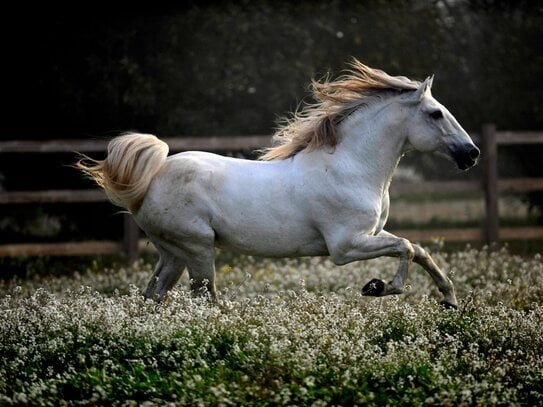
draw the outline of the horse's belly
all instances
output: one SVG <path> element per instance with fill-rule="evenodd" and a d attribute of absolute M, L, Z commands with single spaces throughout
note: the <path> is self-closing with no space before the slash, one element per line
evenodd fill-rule
<path fill-rule="evenodd" d="M 328 251 L 324 240 L 318 232 L 309 227 L 302 227 L 295 225 L 288 229 L 281 227 L 267 227 L 263 225 L 256 225 L 246 221 L 246 224 L 231 230 L 228 228 L 214 228 L 215 232 L 215 241 L 217 246 L 226 250 L 245 254 L 266 257 L 295 257 L 306 256 L 327 255 Z"/>

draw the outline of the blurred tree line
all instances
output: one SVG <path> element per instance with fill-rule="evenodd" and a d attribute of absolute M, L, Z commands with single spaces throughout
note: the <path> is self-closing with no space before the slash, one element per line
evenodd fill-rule
<path fill-rule="evenodd" d="M 48 138 L 96 136 L 132 129 L 168 136 L 184 135 L 267 134 L 273 130 L 278 117 L 295 108 L 306 95 L 306 85 L 312 77 L 320 78 L 330 71 L 337 73 L 352 56 L 390 73 L 420 79 L 435 73 L 434 92 L 467 129 L 478 129 L 481 123 L 491 121 L 503 129 L 543 129 L 543 111 L 539 102 L 542 89 L 543 57 L 540 44 L 543 37 L 543 4 L 537 1 L 477 0 L 428 0 L 306 1 L 294 2 L 257 0 L 253 1 L 194 1 L 175 6 L 150 10 L 140 7 L 118 10 L 107 7 L 91 9 L 39 8 L 20 11 L 8 25 L 6 58 L 9 105 L 1 138 Z"/>

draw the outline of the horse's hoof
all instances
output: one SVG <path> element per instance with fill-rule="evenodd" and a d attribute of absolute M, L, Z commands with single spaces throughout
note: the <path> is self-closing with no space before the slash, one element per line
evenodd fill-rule
<path fill-rule="evenodd" d="M 458 306 L 447 301 L 441 301 L 440 304 L 444 309 L 451 310 L 457 310 L 458 308 Z"/>
<path fill-rule="evenodd" d="M 362 289 L 361 292 L 363 296 L 380 296 L 383 294 L 385 286 L 386 283 L 382 280 L 377 279 L 373 279 L 365 285 Z"/>

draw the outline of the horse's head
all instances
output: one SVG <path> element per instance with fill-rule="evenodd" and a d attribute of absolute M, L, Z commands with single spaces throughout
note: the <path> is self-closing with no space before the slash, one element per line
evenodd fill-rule
<path fill-rule="evenodd" d="M 450 112 L 431 95 L 433 76 L 426 79 L 415 92 L 410 92 L 403 96 L 402 101 L 414 110 L 409 114 L 407 123 L 408 141 L 417 151 L 437 152 L 452 159 L 461 170 L 466 170 L 476 164 L 480 151 L 465 131 Z"/>

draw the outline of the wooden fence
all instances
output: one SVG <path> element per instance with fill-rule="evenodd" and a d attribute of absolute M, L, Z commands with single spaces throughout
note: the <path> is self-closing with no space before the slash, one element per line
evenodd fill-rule
<path fill-rule="evenodd" d="M 529 178 L 499 179 L 497 169 L 498 146 L 530 144 L 543 144 L 543 132 L 519 132 L 497 131 L 494 125 L 483 125 L 481 136 L 474 135 L 474 139 L 482 148 L 485 174 L 481 181 L 436 181 L 416 183 L 392 183 L 391 192 L 396 195 L 431 192 L 453 192 L 484 191 L 485 199 L 486 220 L 484 229 L 471 228 L 417 230 L 394 230 L 393 232 L 414 241 L 428 241 L 438 236 L 449 241 L 484 241 L 489 244 L 504 239 L 543 239 L 543 227 L 499 228 L 498 197 L 500 191 L 525 192 L 543 189 L 543 178 Z M 124 214 L 123 238 L 118 241 L 85 241 L 81 242 L 6 244 L 0 245 L 0 256 L 34 256 L 43 255 L 54 256 L 116 254 L 123 252 L 129 262 L 135 260 L 146 242 L 140 239 L 139 229 L 129 214 Z M 234 136 L 232 137 L 206 137 L 202 138 L 184 137 L 165 139 L 170 147 L 170 151 L 202 150 L 214 152 L 252 150 L 269 145 L 270 136 Z M 101 190 L 46 190 L 44 191 L 0 191 L 0 207 L 6 204 L 106 202 L 107 198 Z M 0 141 L 0 154 L 19 153 L 70 153 L 76 151 L 83 153 L 105 152 L 109 140 L 50 140 L 48 141 Z"/>

